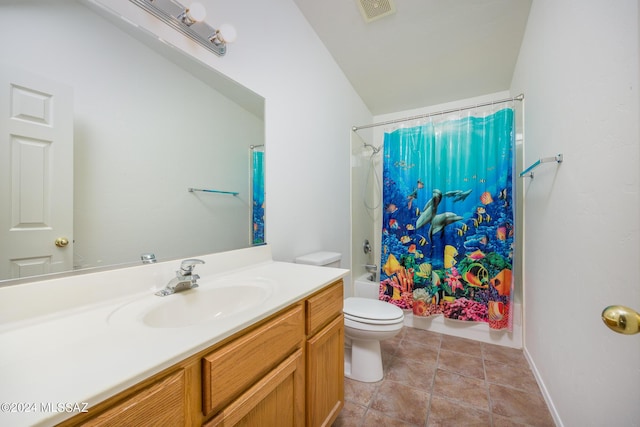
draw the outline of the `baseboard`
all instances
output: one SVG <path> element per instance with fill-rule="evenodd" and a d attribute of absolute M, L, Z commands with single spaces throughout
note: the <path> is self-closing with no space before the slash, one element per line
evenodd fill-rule
<path fill-rule="evenodd" d="M 555 423 L 556 427 L 565 427 L 554 405 L 550 395 L 531 356 L 528 351 L 526 347 L 523 348 L 523 353 L 530 366 L 530 367 L 543 396 L 552 417 Z"/>

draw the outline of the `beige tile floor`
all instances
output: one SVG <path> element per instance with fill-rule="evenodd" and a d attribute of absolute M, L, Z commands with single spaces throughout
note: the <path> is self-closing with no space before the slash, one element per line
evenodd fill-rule
<path fill-rule="evenodd" d="M 555 426 L 541 393 L 522 351 L 408 327 L 404 327 L 402 331 L 393 339 L 382 342 L 383 362 L 386 376 L 377 383 L 365 383 L 345 379 L 345 407 L 332 427 L 355 426 L 363 427 L 422 426 L 443 426 L 448 427 L 479 426 L 488 427 Z"/>

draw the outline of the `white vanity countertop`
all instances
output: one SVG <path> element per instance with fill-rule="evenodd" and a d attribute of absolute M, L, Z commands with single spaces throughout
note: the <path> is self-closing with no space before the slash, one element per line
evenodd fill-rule
<path fill-rule="evenodd" d="M 166 299 L 178 296 L 158 297 L 152 294 L 172 277 L 179 261 L 33 283 L 0 288 L 0 366 L 0 425 L 20 426 L 53 425 L 73 416 L 76 412 L 54 412 L 58 404 L 68 405 L 70 410 L 88 409 L 100 402 L 200 351 L 303 298 L 346 275 L 348 270 L 271 261 L 270 247 L 265 246 L 200 257 L 208 263 L 197 267 L 201 287 L 187 292 L 196 292 L 205 289 L 209 281 L 221 280 L 235 283 L 258 278 L 274 283 L 273 291 L 259 307 L 240 313 L 179 328 L 151 328 L 137 320 L 112 322 L 109 315 L 128 302 L 149 296 Z M 73 305 L 68 302 L 76 297 L 70 292 L 82 293 L 83 305 Z M 110 281 L 114 281 L 110 299 L 104 299 L 104 288 Z M 51 299 L 43 304 L 38 292 Z M 129 292 L 123 291 L 127 282 L 131 283 Z M 86 296 L 87 292 L 94 295 L 94 300 Z M 18 314 L 28 310 L 29 316 Z M 237 258 L 246 258 L 245 265 Z"/>

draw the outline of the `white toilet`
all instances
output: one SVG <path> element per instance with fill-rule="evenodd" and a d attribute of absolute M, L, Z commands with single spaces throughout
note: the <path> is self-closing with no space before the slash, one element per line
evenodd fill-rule
<path fill-rule="evenodd" d="M 363 288 L 378 287 L 375 282 L 371 282 L 363 287 L 363 283 L 358 283 L 355 289 L 355 297 L 345 298 L 343 308 L 345 324 L 345 376 L 352 379 L 363 382 L 375 382 L 383 379 L 383 369 L 380 345 L 380 341 L 394 337 L 403 328 L 404 315 L 401 309 L 391 304 L 376 299 L 377 290 Z M 297 263 L 337 267 L 341 258 L 341 254 L 333 252 L 319 252 L 296 258 Z M 363 299 L 365 295 L 370 297 Z"/>

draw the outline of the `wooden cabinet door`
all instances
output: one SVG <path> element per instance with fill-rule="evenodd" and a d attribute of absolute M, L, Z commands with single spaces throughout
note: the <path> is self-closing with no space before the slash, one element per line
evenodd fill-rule
<path fill-rule="evenodd" d="M 323 426 L 330 426 L 338 415 L 344 404 L 344 323 L 343 316 L 339 315 L 323 329 L 307 341 L 306 349 L 307 353 L 306 383 L 307 427 Z"/>
<path fill-rule="evenodd" d="M 203 427 L 225 426 L 252 427 L 256 426 L 265 427 L 304 427 L 304 358 L 301 350 L 299 349 L 234 401 L 217 414 L 212 420 L 206 423 Z"/>

